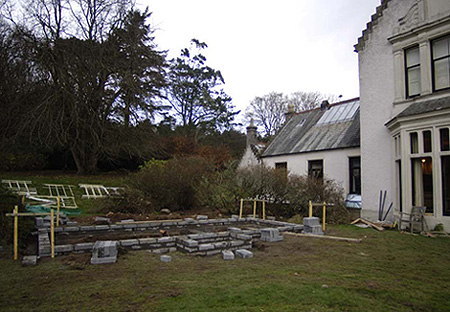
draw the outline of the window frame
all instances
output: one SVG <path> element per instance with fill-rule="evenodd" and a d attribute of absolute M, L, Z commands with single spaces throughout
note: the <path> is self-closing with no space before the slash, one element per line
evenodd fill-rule
<path fill-rule="evenodd" d="M 439 92 L 447 90 L 450 90 L 450 82 L 449 80 L 449 84 L 446 88 L 436 89 L 435 66 L 436 61 L 442 60 L 444 59 L 448 59 L 449 63 L 449 77 L 450 75 L 450 50 L 447 56 L 439 57 L 441 58 L 434 59 L 434 54 L 433 43 L 442 39 L 447 38 L 450 42 L 450 34 L 446 34 L 446 35 L 431 39 L 430 42 L 430 53 L 431 71 L 432 85 L 432 89 L 433 93 L 435 92 Z"/>
<path fill-rule="evenodd" d="M 420 53 L 420 49 L 419 45 L 415 45 L 404 49 L 404 59 L 405 81 L 405 94 L 407 99 L 416 97 L 420 96 L 422 92 L 421 78 L 421 70 Z M 419 70 L 419 78 L 420 88 L 419 93 L 415 94 L 410 94 L 409 81 L 409 74 L 410 70 L 415 69 L 418 68 Z M 407 58 L 408 51 L 412 51 L 410 50 L 417 50 L 419 54 L 419 61 L 416 65 L 408 66 L 408 56 Z"/>

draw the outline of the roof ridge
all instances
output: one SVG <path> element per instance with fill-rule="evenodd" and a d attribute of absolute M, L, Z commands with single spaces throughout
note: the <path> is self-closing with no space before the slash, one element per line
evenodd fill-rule
<path fill-rule="evenodd" d="M 354 46 L 355 50 L 353 51 L 357 52 L 362 51 L 364 48 L 369 35 L 372 31 L 373 30 L 373 26 L 378 24 L 378 20 L 383 16 L 383 11 L 388 7 L 388 3 L 393 0 L 381 0 L 381 4 L 380 5 L 376 7 L 376 11 L 371 17 L 371 21 L 370 21 L 366 24 L 366 28 L 362 32 L 362 36 L 358 38 L 358 42 Z"/>

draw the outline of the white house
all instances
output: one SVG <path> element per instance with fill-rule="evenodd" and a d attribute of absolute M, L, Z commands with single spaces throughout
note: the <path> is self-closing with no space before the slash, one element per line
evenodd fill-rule
<path fill-rule="evenodd" d="M 291 173 L 302 175 L 306 174 L 317 177 L 325 177 L 335 180 L 343 186 L 347 194 L 361 194 L 360 165 L 360 138 L 359 99 L 352 99 L 330 105 L 325 101 L 320 108 L 297 113 L 290 116 L 286 123 L 262 154 L 262 159 L 265 165 L 276 168 L 286 169 Z"/>
<path fill-rule="evenodd" d="M 412 206 L 426 206 L 426 223 L 430 229 L 439 223 L 443 224 L 446 231 L 450 231 L 450 155 L 449 140 L 450 118 L 450 0 L 383 0 L 355 46 L 355 49 L 359 56 L 362 182 L 362 216 L 371 220 L 378 219 L 379 190 L 384 190 L 388 192 L 387 202 L 393 202 L 395 211 L 410 211 Z"/>

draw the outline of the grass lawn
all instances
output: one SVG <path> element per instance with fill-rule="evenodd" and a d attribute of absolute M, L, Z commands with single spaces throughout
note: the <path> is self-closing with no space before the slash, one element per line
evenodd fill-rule
<path fill-rule="evenodd" d="M 11 260 L 11 254 L 7 251 L 0 252 L 0 306 L 3 311 L 246 311 L 450 311 L 450 238 L 431 238 L 401 234 L 397 231 L 379 232 L 372 229 L 362 229 L 351 226 L 330 226 L 327 234 L 341 236 L 363 238 L 361 243 L 354 243 L 287 236 L 283 242 L 275 243 L 257 242 L 253 248 L 254 258 L 225 261 L 218 256 L 204 258 L 172 253 L 172 263 L 161 263 L 158 256 L 142 250 L 119 255 L 118 263 L 110 265 L 89 265 L 90 255 L 73 255 L 41 260 L 36 267 L 21 267 L 19 263 Z"/>

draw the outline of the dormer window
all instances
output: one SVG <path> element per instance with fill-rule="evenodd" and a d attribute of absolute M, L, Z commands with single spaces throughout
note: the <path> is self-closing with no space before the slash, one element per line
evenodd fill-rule
<path fill-rule="evenodd" d="M 437 91 L 445 89 L 450 88 L 450 36 L 442 38 L 432 41 L 432 52 L 433 74 L 433 87 L 435 91 Z"/>
<path fill-rule="evenodd" d="M 420 95 L 421 91 L 421 79 L 420 62 L 420 58 L 419 47 L 417 46 L 412 48 L 405 50 L 406 88 L 406 93 L 408 98 Z"/>

